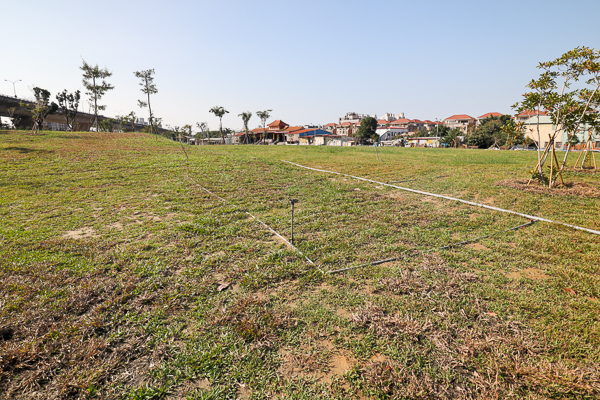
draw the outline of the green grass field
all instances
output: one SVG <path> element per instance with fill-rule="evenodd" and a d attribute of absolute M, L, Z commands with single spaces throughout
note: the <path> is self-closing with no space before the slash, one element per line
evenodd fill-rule
<path fill-rule="evenodd" d="M 189 161 L 178 143 L 141 134 L 76 133 L 46 132 L 35 137 L 22 132 L 0 131 L 0 399 L 108 398 L 131 399 L 259 399 L 600 398 L 600 236 L 542 222 L 442 251 L 438 247 L 493 233 L 525 223 L 523 218 L 344 177 L 297 168 L 280 160 L 387 182 L 404 181 L 398 185 L 478 202 L 593 229 L 600 230 L 600 173 L 565 171 L 566 188 L 551 190 L 521 185 L 536 162 L 535 152 L 436 149 L 380 148 L 378 160 L 372 147 L 344 148 L 284 146 L 185 146 Z M 311 264 L 244 212 L 252 213 L 285 237 L 290 237 L 290 198 L 296 198 L 295 245 L 316 264 Z M 399 260 L 331 275 L 320 273 L 393 257 Z M 223 202 L 202 187 L 227 200 Z"/>

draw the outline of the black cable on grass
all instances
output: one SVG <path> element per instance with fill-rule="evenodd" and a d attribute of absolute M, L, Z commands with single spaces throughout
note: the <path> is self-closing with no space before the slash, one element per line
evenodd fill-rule
<path fill-rule="evenodd" d="M 515 230 L 526 227 L 532 225 L 537 221 L 531 220 L 524 224 L 514 227 L 506 229 L 505 230 L 486 235 L 456 243 L 444 246 L 437 249 L 433 249 L 426 252 L 433 252 L 431 251 L 441 250 L 467 244 L 482 239 L 497 235 L 498 234 Z"/>
<path fill-rule="evenodd" d="M 410 179 L 406 180 L 394 181 L 390 181 L 387 183 L 401 183 L 406 182 L 415 181 L 418 179 Z"/>
<path fill-rule="evenodd" d="M 520 229 L 534 224 L 536 221 L 532 220 L 528 222 L 511 228 L 509 228 L 504 230 L 459 242 L 448 245 L 439 248 L 435 248 L 425 251 L 423 251 L 420 253 L 425 254 L 437 251 L 454 247 L 468 244 L 482 239 L 487 238 L 503 233 Z M 393 257 L 395 258 L 390 258 L 367 263 L 356 266 L 348 267 L 336 270 L 328 271 L 325 273 L 330 274 L 337 273 L 369 266 L 373 266 L 383 264 L 389 262 L 396 261 L 402 257 Z M 404 253 L 403 256 L 407 255 L 407 253 Z"/>

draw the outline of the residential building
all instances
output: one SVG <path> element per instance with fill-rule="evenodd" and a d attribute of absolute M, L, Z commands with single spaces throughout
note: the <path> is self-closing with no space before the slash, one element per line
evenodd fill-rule
<path fill-rule="evenodd" d="M 358 129 L 360 125 L 360 123 L 343 122 L 338 126 L 337 131 L 338 136 L 339 135 L 346 136 L 353 136 L 353 135 Z"/>
<path fill-rule="evenodd" d="M 539 114 L 541 116 L 547 115 L 548 114 L 544 111 L 537 111 L 525 110 L 518 114 L 515 118 L 517 122 L 524 122 L 528 121 L 531 117 L 536 116 Z"/>
<path fill-rule="evenodd" d="M 496 117 L 498 118 L 502 116 L 503 114 L 496 112 L 491 112 L 487 113 L 478 117 L 477 119 L 476 126 L 479 127 L 481 120 L 486 119 L 484 118 Z"/>
<path fill-rule="evenodd" d="M 334 123 L 329 123 L 325 125 L 324 125 L 323 129 L 333 134 L 337 134 L 337 129 L 338 125 Z"/>
<path fill-rule="evenodd" d="M 434 137 L 418 137 L 408 138 L 408 143 L 409 147 L 439 147 L 439 140 L 437 137 L 433 136 Z"/>
<path fill-rule="evenodd" d="M 541 148 L 544 149 L 548 144 L 556 127 L 552 122 L 550 116 L 540 114 L 538 122 L 538 116 L 534 114 L 534 116 L 530 116 L 530 118 L 524 121 L 525 137 L 528 137 L 535 141 L 537 144 L 541 144 Z M 559 136 L 556 137 L 554 145 L 555 149 L 564 149 L 568 138 L 568 133 L 564 131 L 561 131 Z M 578 143 L 585 143 L 589 136 L 589 125 L 582 125 L 577 135 Z M 600 141 L 596 143 L 598 149 L 600 146 Z M 538 137 L 538 129 L 539 131 L 539 140 Z"/>
<path fill-rule="evenodd" d="M 377 119 L 377 115 L 359 114 L 358 114 L 354 112 L 349 112 L 343 117 L 339 118 L 339 122 L 340 126 L 343 122 L 349 122 L 355 124 L 359 123 L 364 119 L 368 117 L 371 117 Z"/>
<path fill-rule="evenodd" d="M 397 119 L 405 118 L 404 117 L 404 113 L 397 114 L 397 116 L 391 113 L 384 113 L 381 119 L 387 121 L 387 122 L 391 122 Z"/>
<path fill-rule="evenodd" d="M 382 141 L 386 140 L 390 140 L 395 137 L 397 136 L 406 134 L 409 131 L 405 128 L 397 127 L 388 126 L 390 127 L 378 127 L 376 130 L 377 135 L 379 136 Z"/>
<path fill-rule="evenodd" d="M 390 123 L 390 126 L 395 127 L 405 128 L 408 132 L 409 124 L 410 120 L 409 120 L 405 118 L 401 118 L 403 119 L 398 119 Z"/>

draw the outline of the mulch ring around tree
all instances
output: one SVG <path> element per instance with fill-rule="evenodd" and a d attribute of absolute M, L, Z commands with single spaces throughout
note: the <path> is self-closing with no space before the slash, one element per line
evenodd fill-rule
<path fill-rule="evenodd" d="M 533 181 L 528 185 L 528 179 L 520 179 L 518 180 L 503 180 L 496 183 L 495 186 L 502 186 L 533 193 L 549 195 L 550 196 L 563 196 L 568 195 L 593 198 L 600 198 L 600 188 L 586 183 L 581 183 L 567 182 L 563 185 L 559 183 L 551 189 L 546 186 L 541 185 L 538 181 Z"/>

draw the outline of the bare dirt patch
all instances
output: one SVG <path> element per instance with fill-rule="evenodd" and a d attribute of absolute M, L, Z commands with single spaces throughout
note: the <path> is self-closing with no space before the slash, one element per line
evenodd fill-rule
<path fill-rule="evenodd" d="M 387 195 L 387 196 L 393 199 L 403 200 L 406 197 L 404 193 L 398 192 L 392 192 L 388 194 Z"/>
<path fill-rule="evenodd" d="M 334 376 L 341 376 L 353 368 L 354 362 L 348 358 L 343 355 L 339 354 L 334 354 L 331 359 L 329 366 L 330 368 L 328 372 L 322 379 L 325 382 L 330 383 Z"/>
<path fill-rule="evenodd" d="M 550 196 L 564 196 L 568 195 L 575 196 L 593 198 L 600 198 L 600 188 L 586 183 L 577 183 L 569 182 L 564 185 L 561 185 L 551 189 L 533 181 L 527 186 L 528 180 L 526 179 L 522 179 L 520 180 L 503 180 L 496 183 L 496 186 L 502 186 L 533 193 L 542 194 Z"/>
<path fill-rule="evenodd" d="M 325 383 L 331 383 L 334 377 L 341 376 L 352 369 L 355 364 L 353 359 L 333 350 L 334 346 L 331 342 L 322 340 L 317 342 L 315 346 L 304 345 L 294 349 L 280 349 L 279 352 L 282 362 L 278 370 L 281 375 L 289 379 L 294 379 L 312 376 Z"/>
<path fill-rule="evenodd" d="M 71 239 L 81 239 L 99 237 L 96 234 L 94 229 L 90 227 L 85 227 L 80 229 L 71 231 L 67 231 L 63 236 L 64 238 Z"/>
<path fill-rule="evenodd" d="M 281 244 L 291 249 L 294 248 L 289 243 L 284 240 L 284 239 L 277 235 L 273 235 L 272 237 L 272 241 L 276 243 Z"/>
<path fill-rule="evenodd" d="M 472 249 L 480 251 L 485 250 L 490 250 L 489 248 L 479 243 L 471 243 L 464 246 Z"/>
<path fill-rule="evenodd" d="M 118 222 L 115 222 L 115 223 L 107 225 L 106 228 L 108 229 L 112 229 L 123 230 L 123 227 L 122 223 Z"/>
<path fill-rule="evenodd" d="M 528 278 L 534 280 L 542 280 L 549 279 L 551 276 L 546 275 L 543 270 L 538 269 L 534 268 L 528 268 L 523 270 L 515 271 L 511 272 L 505 275 L 507 278 L 511 279 Z"/>

